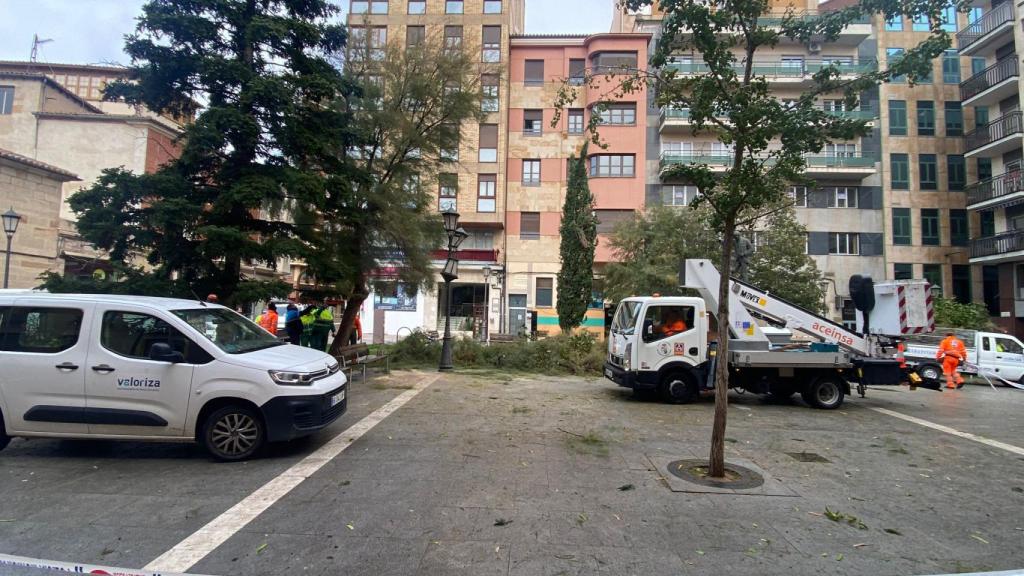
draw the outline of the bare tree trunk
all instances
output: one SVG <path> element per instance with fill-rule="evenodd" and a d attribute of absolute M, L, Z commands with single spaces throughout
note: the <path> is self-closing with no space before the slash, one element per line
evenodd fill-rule
<path fill-rule="evenodd" d="M 709 477 L 725 478 L 725 462 L 724 455 L 728 405 L 728 384 L 729 372 L 728 359 L 730 330 L 729 309 L 729 285 L 735 225 L 733 218 L 728 218 L 724 224 L 722 258 L 719 268 L 720 272 L 719 299 L 717 315 L 718 325 L 717 335 L 718 341 L 717 361 L 715 375 L 715 410 L 709 459 Z"/>
<path fill-rule="evenodd" d="M 340 353 L 341 348 L 346 346 L 352 333 L 356 316 L 368 295 L 366 277 L 364 273 L 359 273 L 353 293 L 346 301 L 346 305 L 342 315 L 341 323 L 331 344 L 328 352 L 332 355 L 336 355 Z"/>

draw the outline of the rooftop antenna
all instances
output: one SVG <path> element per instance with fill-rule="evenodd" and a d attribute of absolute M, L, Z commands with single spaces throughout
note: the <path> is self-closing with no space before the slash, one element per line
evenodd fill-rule
<path fill-rule="evenodd" d="M 30 63 L 36 63 L 38 59 L 38 49 L 40 45 L 48 43 L 53 42 L 53 39 L 43 39 L 39 38 L 38 34 L 33 34 L 33 42 L 30 57 Z"/>

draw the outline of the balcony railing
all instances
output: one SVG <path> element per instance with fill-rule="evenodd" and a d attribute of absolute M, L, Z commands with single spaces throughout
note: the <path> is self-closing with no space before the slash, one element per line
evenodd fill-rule
<path fill-rule="evenodd" d="M 1016 171 L 996 176 L 976 183 L 967 188 L 967 206 L 978 204 L 1019 192 L 1024 191 L 1024 173 Z"/>
<path fill-rule="evenodd" d="M 758 17 L 758 24 L 765 26 L 780 26 L 788 15 L 787 13 L 770 13 Z M 792 14 L 792 18 L 798 22 L 812 22 L 821 18 L 822 14 L 819 12 L 811 10 L 807 10 L 801 12 Z M 869 24 L 870 22 L 868 15 L 862 15 L 850 23 L 853 24 Z"/>
<path fill-rule="evenodd" d="M 966 80 L 960 84 L 961 101 L 965 101 L 1008 79 L 1018 75 L 1018 64 L 1016 55 L 1012 54 Z"/>
<path fill-rule="evenodd" d="M 805 62 L 753 62 L 752 73 L 757 76 L 786 77 L 797 78 L 808 77 L 821 70 L 828 67 L 835 67 L 841 74 L 848 75 L 872 72 L 877 69 L 877 63 L 874 59 L 867 61 L 827 61 Z M 710 72 L 710 67 L 704 62 L 676 62 L 667 64 L 668 69 L 675 70 L 678 74 L 687 75 L 705 74 Z M 745 70 L 744 64 L 738 63 L 731 66 L 737 75 L 742 75 Z"/>
<path fill-rule="evenodd" d="M 1006 254 L 1015 252 L 1024 251 L 1024 230 L 1016 230 L 992 236 L 975 239 L 971 241 L 970 250 L 970 258 L 976 258 Z"/>
<path fill-rule="evenodd" d="M 684 164 L 706 164 L 710 166 L 723 166 L 728 167 L 733 165 L 734 153 L 726 150 L 695 150 L 691 151 L 672 151 L 661 153 L 661 164 L 663 168 L 673 165 Z M 873 157 L 865 156 L 860 152 L 826 152 L 817 154 L 809 154 L 804 157 L 808 168 L 873 168 L 876 161 Z"/>
<path fill-rule="evenodd" d="M 1021 111 L 1015 111 L 1006 114 L 985 126 L 976 129 L 965 136 L 965 145 L 967 152 L 976 149 L 1011 135 L 1022 132 L 1024 128 L 1024 116 Z"/>
<path fill-rule="evenodd" d="M 957 33 L 957 45 L 959 50 L 963 51 L 972 44 L 1005 23 L 1011 22 L 1013 17 L 1011 2 L 1005 2 L 992 9 L 983 15 L 964 29 Z"/>
<path fill-rule="evenodd" d="M 841 110 L 818 108 L 829 114 L 835 116 L 848 119 L 871 120 L 878 118 L 878 112 L 868 107 L 863 107 L 856 110 Z M 663 107 L 661 111 L 661 121 L 663 122 L 670 119 L 675 120 L 688 120 L 691 115 L 689 109 L 684 109 L 667 107 Z"/>
<path fill-rule="evenodd" d="M 463 249 L 457 251 L 456 256 L 460 261 L 489 262 L 497 262 L 497 256 L 496 250 L 480 249 Z M 447 250 L 436 250 L 431 253 L 434 260 L 443 260 L 447 258 Z"/>

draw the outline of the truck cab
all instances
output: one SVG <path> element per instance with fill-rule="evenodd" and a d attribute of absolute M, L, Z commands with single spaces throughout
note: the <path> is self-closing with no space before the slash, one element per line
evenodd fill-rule
<path fill-rule="evenodd" d="M 651 297 L 629 297 L 621 302 L 612 320 L 608 342 L 608 353 L 605 365 L 605 376 L 622 386 L 631 388 L 638 392 L 657 392 L 664 400 L 678 402 L 690 400 L 699 393 L 701 385 L 706 379 L 705 367 L 708 354 L 708 316 L 704 299 L 691 297 Z"/>

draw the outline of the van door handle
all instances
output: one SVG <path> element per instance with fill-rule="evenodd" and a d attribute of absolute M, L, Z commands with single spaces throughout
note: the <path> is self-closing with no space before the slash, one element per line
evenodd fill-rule
<path fill-rule="evenodd" d="M 91 370 L 102 373 L 107 373 L 114 372 L 115 368 L 106 364 L 100 364 L 102 365 L 93 366 Z"/>
<path fill-rule="evenodd" d="M 58 370 L 63 371 L 73 371 L 78 370 L 79 366 L 70 362 L 65 362 L 55 366 Z"/>

